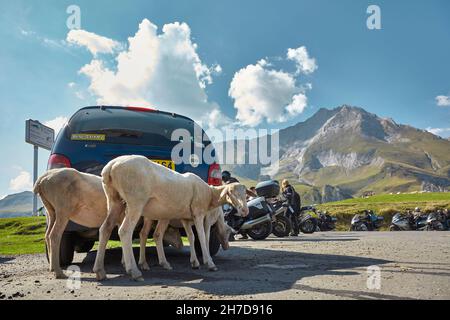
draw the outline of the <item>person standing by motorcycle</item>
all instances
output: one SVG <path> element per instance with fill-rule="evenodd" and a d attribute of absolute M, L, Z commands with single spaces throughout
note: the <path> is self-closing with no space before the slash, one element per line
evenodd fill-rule
<path fill-rule="evenodd" d="M 291 186 L 288 180 L 284 179 L 282 182 L 282 193 L 284 197 L 288 200 L 288 204 L 293 208 L 294 212 L 293 212 L 288 211 L 288 216 L 291 221 L 293 229 L 290 235 L 291 236 L 298 236 L 299 232 L 299 226 L 297 217 L 300 210 L 301 202 L 299 194 L 296 192 L 293 186 Z"/>

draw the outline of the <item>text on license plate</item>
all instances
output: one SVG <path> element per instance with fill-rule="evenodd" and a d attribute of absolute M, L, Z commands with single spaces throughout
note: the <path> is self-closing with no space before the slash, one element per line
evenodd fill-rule
<path fill-rule="evenodd" d="M 175 165 L 173 161 L 169 160 L 162 160 L 154 159 L 150 159 L 150 160 L 163 166 L 172 170 L 175 170 Z"/>

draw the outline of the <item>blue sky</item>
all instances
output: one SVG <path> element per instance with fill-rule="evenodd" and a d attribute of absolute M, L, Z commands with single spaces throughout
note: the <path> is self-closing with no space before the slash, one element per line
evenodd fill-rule
<path fill-rule="evenodd" d="M 101 101 L 123 103 L 132 96 L 134 101 L 161 102 L 168 108 L 197 118 L 204 113 L 211 115 L 207 108 L 217 111 L 214 121 L 245 124 L 261 128 L 282 128 L 306 119 L 322 107 L 330 108 L 345 104 L 360 106 L 371 112 L 420 128 L 435 128 L 443 136 L 450 136 L 450 104 L 447 98 L 450 94 L 450 1 L 349 1 L 122 1 L 38 1 L 16 1 L 0 0 L 0 106 L 1 110 L 0 127 L 2 156 L 0 162 L 0 196 L 30 188 L 28 175 L 32 169 L 32 147 L 24 142 L 24 123 L 29 117 L 44 122 L 69 116 L 79 108 Z M 157 26 L 157 35 L 167 35 L 157 41 L 161 54 L 148 53 L 149 59 L 160 58 L 152 80 L 143 80 L 145 74 L 136 74 L 136 86 L 119 91 L 101 86 L 108 74 L 126 68 L 126 64 L 119 68 L 115 60 L 120 52 L 132 52 L 127 39 L 134 36 L 137 43 L 145 42 L 145 32 Z M 273 79 L 285 81 L 279 89 L 282 102 L 293 107 L 288 110 L 285 105 L 276 106 L 269 98 L 254 93 L 248 83 L 271 87 Z M 69 41 L 66 9 L 73 3 L 81 8 L 81 28 L 90 34 L 76 33 Z M 368 30 L 366 9 L 372 3 L 381 8 L 382 30 Z M 315 66 L 309 72 L 298 70 L 306 62 L 287 58 L 287 50 L 303 48 Z M 183 32 L 188 29 L 190 33 L 185 56 L 170 56 Z M 112 52 L 92 53 L 92 43 L 86 40 L 114 41 Z M 271 119 L 263 112 L 254 113 L 245 103 L 266 105 L 268 111 L 278 113 L 277 119 Z M 45 169 L 48 151 L 40 150 L 40 173 Z M 102 68 L 81 69 L 87 65 L 94 66 L 93 61 L 101 61 Z M 205 68 L 192 75 L 192 64 Z M 123 78 L 116 76 L 111 82 L 116 86 Z M 191 105 L 201 100 L 203 105 L 197 109 Z M 181 107 L 179 101 L 187 101 L 187 105 Z M 135 36 L 139 29 L 143 37 Z M 183 82 L 172 81 L 175 76 Z M 186 25 L 174 25 L 176 21 Z M 139 92 L 132 91 L 140 86 Z M 293 101 L 296 95 L 301 99 Z"/>

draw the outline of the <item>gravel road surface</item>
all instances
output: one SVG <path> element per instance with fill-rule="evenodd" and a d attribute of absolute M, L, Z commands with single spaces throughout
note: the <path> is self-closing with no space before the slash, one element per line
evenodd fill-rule
<path fill-rule="evenodd" d="M 167 271 L 157 265 L 155 248 L 147 248 L 147 254 L 152 270 L 144 272 L 145 282 L 134 282 L 126 275 L 120 263 L 121 249 L 108 250 L 106 257 L 106 268 L 109 280 L 98 283 L 92 270 L 96 251 L 85 254 L 76 254 L 74 264 L 81 269 L 81 283 L 68 280 L 56 280 L 49 271 L 45 255 L 0 256 L 0 299 L 237 299 L 450 299 L 450 232 L 322 232 L 311 235 L 302 235 L 297 238 L 269 238 L 264 241 L 240 240 L 231 243 L 230 251 L 221 251 L 214 259 L 219 268 L 219 272 L 208 272 L 205 266 L 198 270 L 191 270 L 189 262 L 189 248 L 185 247 L 182 251 L 171 248 L 166 249 L 167 258 L 175 270 Z"/>

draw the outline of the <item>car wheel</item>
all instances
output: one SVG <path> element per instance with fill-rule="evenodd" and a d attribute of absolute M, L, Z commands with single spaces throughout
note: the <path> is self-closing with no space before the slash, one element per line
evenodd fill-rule
<path fill-rule="evenodd" d="M 75 247 L 75 252 L 80 253 L 86 253 L 90 251 L 93 247 L 95 243 L 95 241 L 93 240 L 86 240 L 88 241 L 83 241 L 76 244 Z"/>
<path fill-rule="evenodd" d="M 211 257 L 215 256 L 218 252 L 220 248 L 220 242 L 215 232 L 214 233 L 212 228 L 210 233 L 209 248 L 209 252 Z M 201 257 L 203 256 L 200 243 L 196 232 L 194 228 L 195 242 L 195 248 L 197 257 Z"/>

